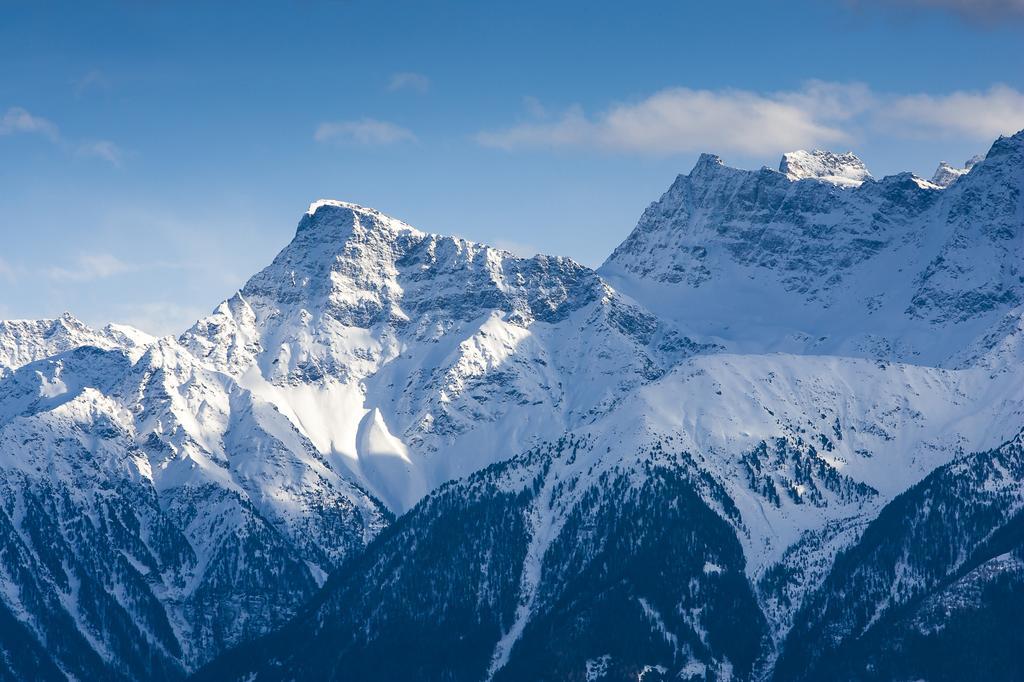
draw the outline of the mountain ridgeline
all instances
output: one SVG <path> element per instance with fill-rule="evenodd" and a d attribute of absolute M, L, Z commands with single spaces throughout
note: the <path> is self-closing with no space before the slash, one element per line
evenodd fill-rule
<path fill-rule="evenodd" d="M 180 336 L 156 339 L 120 324 L 94 330 L 72 318 L 0 322 L 0 674 L 3 680 L 691 680 L 1017 680 L 1024 670 L 1024 498 L 1024 132 L 997 140 L 986 155 L 959 168 L 943 163 L 930 181 L 906 173 L 876 180 L 854 154 L 806 150 L 785 154 L 778 170 L 740 171 L 707 154 L 644 212 L 636 228 L 597 271 L 561 257 L 524 258 L 467 240 L 425 233 L 374 210 L 339 201 L 314 202 L 275 261 Z"/>

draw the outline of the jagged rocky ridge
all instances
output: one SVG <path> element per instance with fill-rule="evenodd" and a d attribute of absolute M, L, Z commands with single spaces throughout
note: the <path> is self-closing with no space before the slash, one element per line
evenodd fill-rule
<path fill-rule="evenodd" d="M 755 679 L 781 671 L 815 679 L 826 644 L 807 652 L 789 642 L 838 627 L 807 620 L 824 593 L 841 583 L 880 520 L 908 515 L 899 502 L 966 452 L 989 452 L 1024 426 L 1020 369 L 1019 262 L 1023 216 L 1024 135 L 998 140 L 986 158 L 946 187 L 905 175 L 875 181 L 856 157 L 816 152 L 786 155 L 779 171 L 737 171 L 706 155 L 645 213 L 636 230 L 597 273 L 559 257 L 524 259 L 460 239 L 427 234 L 371 210 L 340 202 L 317 202 L 303 218 L 294 239 L 268 268 L 178 339 L 149 340 L 124 328 L 92 333 L 70 319 L 1 327 L 0 448 L 5 524 L 0 618 L 19 625 L 1 642 L 0 673 L 14 677 L 175 678 L 299 615 L 277 634 L 210 664 L 206 677 L 468 679 Z M 841 645 L 838 667 L 861 674 L 866 650 L 878 670 L 915 670 L 899 650 Z M 956 593 L 959 604 L 987 591 L 980 576 L 1012 574 L 1013 557 L 1005 553 Z M 871 627 L 838 613 L 851 641 L 873 636 Z M 919 621 L 893 618 L 889 631 L 910 642 Z M 996 498 L 999 515 L 1013 515 L 1009 496 Z"/>
<path fill-rule="evenodd" d="M 824 167 L 822 175 L 794 181 L 792 176 L 765 168 L 757 172 L 727 168 L 718 157 L 703 154 L 691 174 L 679 177 L 665 195 L 646 210 L 634 232 L 617 248 L 599 271 L 608 282 L 665 318 L 678 320 L 685 332 L 741 352 L 780 351 L 878 358 L 939 366 L 961 366 L 975 362 L 991 348 L 984 335 L 1024 300 L 1020 230 L 1023 147 L 1020 134 L 997 140 L 986 157 L 946 190 L 907 173 L 843 187 L 829 180 L 841 171 Z"/>

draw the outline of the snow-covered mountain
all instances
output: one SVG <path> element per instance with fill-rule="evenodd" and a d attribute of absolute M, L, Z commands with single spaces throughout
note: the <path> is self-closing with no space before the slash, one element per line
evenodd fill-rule
<path fill-rule="evenodd" d="M 496 441 L 517 452 L 611 411 L 631 389 L 661 376 L 679 359 L 702 348 L 612 290 L 594 272 L 566 258 L 539 256 L 527 259 L 458 238 L 426 234 L 371 209 L 336 201 L 315 202 L 301 221 L 295 237 L 270 266 L 252 278 L 241 291 L 184 334 L 180 342 L 204 363 L 230 376 L 284 413 L 332 464 L 372 492 L 397 512 L 404 511 L 441 482 L 471 473 L 505 456 L 493 451 Z"/>
<path fill-rule="evenodd" d="M 311 444 L 275 408 L 199 362 L 170 338 L 152 342 L 138 360 L 123 349 L 86 345 L 20 367 L 0 381 L 0 481 L 6 549 L 0 580 L 6 604 L 64 674 L 78 679 L 176 677 L 223 648 L 256 636 L 279 623 L 312 595 L 322 577 L 352 550 L 359 549 L 392 517 L 375 499 L 323 463 Z"/>
<path fill-rule="evenodd" d="M 143 349 L 154 340 L 142 331 L 125 325 L 110 324 L 98 331 L 91 329 L 67 312 L 59 318 L 51 320 L 0 320 L 0 377 L 23 365 L 83 346 L 92 346 L 103 349 L 119 348 L 136 357 L 140 355 Z"/>
<path fill-rule="evenodd" d="M 371 209 L 332 200 L 311 204 L 292 240 L 271 264 L 177 339 L 153 339 L 123 326 L 94 331 L 67 315 L 56 321 L 0 323 L 0 525 L 5 529 L 0 557 L 0 677 L 175 679 L 197 669 L 208 679 L 661 679 L 782 679 L 872 670 L 927 675 L 900 646 L 861 646 L 893 634 L 914 645 L 944 628 L 943 608 L 985 618 L 991 581 L 1006 599 L 1018 599 L 1013 543 L 970 563 L 991 529 L 1013 524 L 1020 495 L 984 492 L 1019 487 L 1013 440 L 1024 426 L 1024 367 L 1021 363 L 1024 217 L 1024 133 L 997 140 L 986 157 L 955 176 L 927 181 L 905 174 L 875 180 L 855 155 L 816 151 L 786 153 L 778 170 L 740 171 L 707 154 L 645 212 L 635 230 L 596 272 L 563 257 L 524 258 L 458 238 L 425 233 Z M 960 546 L 951 562 L 895 527 L 931 513 L 931 502 L 907 503 L 922 491 L 961 498 L 968 519 L 934 526 Z M 887 570 L 906 577 L 898 592 L 883 594 Z M 871 582 L 854 603 L 844 597 L 860 579 Z M 882 541 L 894 568 L 872 548 Z M 983 472 L 965 486 L 962 469 Z M 906 573 L 908 551 L 922 568 Z"/>
<path fill-rule="evenodd" d="M 647 209 L 633 232 L 598 270 L 613 287 L 633 297 L 666 319 L 674 320 L 694 338 L 743 353 L 790 352 L 866 357 L 939 366 L 963 366 L 976 360 L 998 341 L 989 334 L 1024 301 L 1021 188 L 1024 184 L 1024 146 L 1019 135 L 997 140 L 984 160 L 973 166 L 971 172 L 945 189 L 907 173 L 852 185 L 837 184 L 830 179 L 856 162 L 822 164 L 823 169 L 798 176 L 765 168 L 755 172 L 728 168 L 717 156 L 703 155 L 689 175 L 679 177 L 665 195 Z"/>
<path fill-rule="evenodd" d="M 61 618 L 98 663 L 128 670 L 128 677 L 178 676 L 227 648 L 282 624 L 332 570 L 432 488 L 611 411 L 634 387 L 662 376 L 673 363 L 701 349 L 610 289 L 593 272 L 565 258 L 522 258 L 460 239 L 427 235 L 372 210 L 338 202 L 316 202 L 300 223 L 294 240 L 267 269 L 177 340 L 93 331 L 68 316 L 55 321 L 9 323 L 13 359 L 38 360 L 20 366 L 12 361 L 0 389 L 0 428 L 5 510 L 22 543 L 5 582 L 10 606 L 46 649 L 63 631 L 50 624 Z M 91 519 L 88 542 L 61 534 L 62 542 L 37 531 L 22 499 L 35 496 L 61 516 Z M 73 587 L 88 576 L 101 581 L 104 605 L 126 624 L 110 632 Z M 131 537 L 122 537 L 101 520 L 112 514 L 109 490 L 130 489 L 148 501 L 125 504 Z M 65 566 L 81 556 L 126 556 L 119 576 L 109 576 L 92 566 L 73 576 Z M 74 677 L 95 676 L 97 668 L 81 668 L 79 651 L 54 648 L 57 668 Z M 45 610 L 20 596 L 34 589 L 54 603 Z M 131 643 L 157 640 L 159 657 Z M 48 524 L 63 528 L 63 517 L 39 511 Z M 156 546 L 147 538 L 169 533 L 168 546 Z"/>

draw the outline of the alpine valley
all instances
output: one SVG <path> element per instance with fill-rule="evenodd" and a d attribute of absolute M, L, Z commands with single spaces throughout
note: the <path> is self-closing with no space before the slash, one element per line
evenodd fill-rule
<path fill-rule="evenodd" d="M 788 153 L 778 169 L 738 170 L 707 154 L 645 211 L 635 229 L 596 271 L 563 257 L 523 257 L 454 237 L 425 233 L 371 209 L 338 201 L 315 201 L 275 261 L 177 338 L 154 338 L 124 325 L 92 330 L 68 314 L 54 320 L 0 322 L 0 680 L 578 680 L 1016 680 L 1024 678 L 1024 222 L 1024 130 L 960 168 L 943 163 L 930 181 L 906 173 L 875 180 L 857 156 L 820 151 Z"/>

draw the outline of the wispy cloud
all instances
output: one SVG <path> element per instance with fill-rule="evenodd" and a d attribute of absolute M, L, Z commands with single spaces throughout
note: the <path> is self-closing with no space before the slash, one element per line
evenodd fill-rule
<path fill-rule="evenodd" d="M 531 96 L 525 96 L 523 99 L 523 105 L 529 115 L 535 118 L 542 118 L 547 117 L 548 113 L 547 109 L 537 97 Z"/>
<path fill-rule="evenodd" d="M 81 96 L 91 90 L 107 90 L 111 87 L 109 80 L 103 72 L 94 69 L 87 72 L 81 77 L 73 81 L 72 85 L 75 92 L 76 96 Z"/>
<path fill-rule="evenodd" d="M 89 254 L 80 254 L 77 258 L 75 264 L 69 267 L 50 267 L 45 272 L 50 279 L 61 282 L 89 282 L 114 276 L 138 270 L 138 267 L 126 263 L 112 254 L 106 253 L 93 253 Z"/>
<path fill-rule="evenodd" d="M 10 107 L 0 119 L 0 135 L 23 134 L 39 134 L 55 142 L 59 140 L 59 131 L 57 126 L 47 119 L 34 115 L 21 107 Z"/>
<path fill-rule="evenodd" d="M 731 89 L 711 91 L 680 88 L 665 89 L 637 102 L 618 104 L 594 115 L 575 105 L 556 117 L 546 116 L 539 103 L 530 102 L 531 120 L 506 128 L 478 133 L 475 140 L 484 146 L 508 150 L 527 148 L 585 148 L 651 155 L 667 155 L 709 150 L 755 154 L 772 153 L 796 148 L 845 144 L 867 132 L 919 137 L 958 136 L 983 140 L 1024 128 L 1024 94 L 1002 84 L 985 91 L 958 91 L 940 95 L 906 95 L 874 92 L 863 84 L 811 81 L 799 90 L 764 93 Z"/>
<path fill-rule="evenodd" d="M 75 152 L 81 156 L 97 158 L 101 159 L 110 163 L 116 167 L 121 167 L 124 155 L 122 150 L 114 143 L 108 140 L 91 140 L 80 143 Z"/>
<path fill-rule="evenodd" d="M 388 90 L 393 92 L 404 90 L 409 90 L 421 93 L 425 93 L 429 90 L 431 83 L 430 79 L 426 76 L 422 74 L 413 72 L 399 72 L 391 75 L 388 86 Z"/>
<path fill-rule="evenodd" d="M 415 140 L 415 135 L 409 130 L 390 122 L 364 118 L 365 119 L 321 123 L 317 128 L 314 134 L 314 139 L 319 142 L 330 143 L 368 145 L 386 145 Z"/>
<path fill-rule="evenodd" d="M 11 107 L 0 118 L 0 135 L 31 134 L 41 135 L 54 144 L 75 155 L 101 159 L 117 167 L 121 165 L 124 154 L 116 144 L 108 140 L 68 140 L 62 135 L 57 125 L 48 119 L 35 115 L 20 107 Z"/>
<path fill-rule="evenodd" d="M 481 132 L 475 137 L 481 145 L 505 149 L 528 147 L 587 147 L 647 154 L 676 154 L 712 148 L 749 153 L 761 153 L 786 148 L 846 141 L 848 135 L 838 124 L 848 112 L 860 108 L 867 89 L 858 85 L 838 87 L 814 84 L 805 91 L 763 94 L 740 90 L 698 90 L 686 88 L 672 88 L 660 91 L 638 102 L 616 105 L 596 115 L 589 115 L 579 107 L 572 107 L 554 119 L 534 120 L 501 130 Z M 530 108 L 537 112 L 539 104 L 534 102 Z"/>
<path fill-rule="evenodd" d="M 985 91 L 957 91 L 942 95 L 911 95 L 891 98 L 876 114 L 876 122 L 879 126 L 891 128 L 903 136 L 928 138 L 961 136 L 971 138 L 990 139 L 1002 134 L 1010 134 L 1024 128 L 1024 93 L 1004 85 L 996 85 Z"/>

